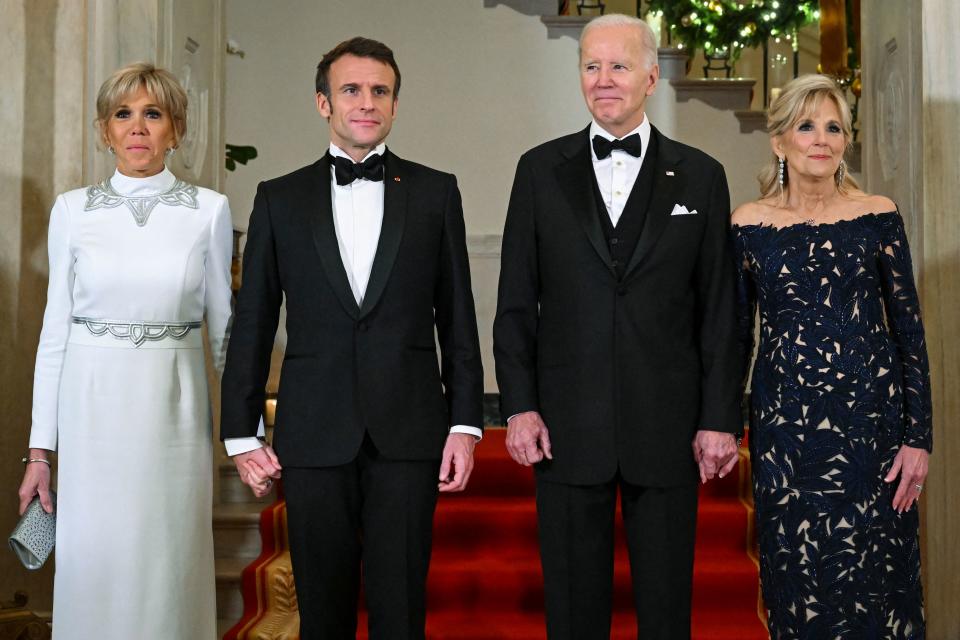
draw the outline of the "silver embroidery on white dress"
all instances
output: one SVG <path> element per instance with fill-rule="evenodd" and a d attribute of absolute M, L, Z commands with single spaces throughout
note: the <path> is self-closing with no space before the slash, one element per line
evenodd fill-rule
<path fill-rule="evenodd" d="M 137 225 L 141 227 L 145 225 L 154 207 L 160 202 L 172 206 L 184 206 L 197 210 L 199 206 L 197 195 L 199 190 L 196 186 L 177 179 L 167 191 L 159 194 L 147 196 L 127 196 L 120 194 L 113 188 L 109 179 L 105 179 L 101 183 L 88 187 L 86 192 L 87 200 L 84 207 L 85 212 L 101 208 L 113 208 L 118 206 L 122 203 L 126 205 L 133 215 Z"/>
<path fill-rule="evenodd" d="M 159 321 L 137 322 L 128 322 L 73 316 L 72 320 L 73 324 L 84 325 L 93 336 L 102 336 L 108 333 L 117 339 L 130 340 L 137 348 L 146 341 L 157 341 L 169 338 L 176 340 L 181 340 L 193 329 L 199 329 L 202 325 L 202 321 L 182 321 L 169 322 Z"/>

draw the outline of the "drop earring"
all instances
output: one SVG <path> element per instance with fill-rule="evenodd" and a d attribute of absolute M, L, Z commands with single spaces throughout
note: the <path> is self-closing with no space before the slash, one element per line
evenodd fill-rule
<path fill-rule="evenodd" d="M 165 156 L 168 160 L 173 157 L 173 156 L 175 152 L 175 148 L 168 148 L 165 152 Z"/>
<path fill-rule="evenodd" d="M 778 182 L 781 189 L 784 187 L 785 181 L 785 173 L 786 169 L 785 164 L 785 160 L 782 156 L 778 160 Z"/>
<path fill-rule="evenodd" d="M 841 159 L 838 169 L 836 173 L 836 183 L 838 187 L 842 185 L 845 177 L 845 162 Z"/>

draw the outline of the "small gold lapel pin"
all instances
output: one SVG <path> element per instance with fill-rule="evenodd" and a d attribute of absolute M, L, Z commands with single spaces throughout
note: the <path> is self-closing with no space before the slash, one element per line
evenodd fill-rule
<path fill-rule="evenodd" d="M 398 176 L 395 176 L 394 179 L 395 182 L 400 182 L 401 180 L 402 179 Z"/>
<path fill-rule="evenodd" d="M 666 175 L 669 176 L 675 176 L 675 175 L 674 171 L 668 171 L 670 170 L 666 171 Z"/>

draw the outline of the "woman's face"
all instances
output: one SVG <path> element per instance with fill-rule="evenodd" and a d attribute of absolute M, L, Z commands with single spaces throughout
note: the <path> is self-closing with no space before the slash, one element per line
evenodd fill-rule
<path fill-rule="evenodd" d="M 786 160 L 788 180 L 792 177 L 802 176 L 813 179 L 833 178 L 843 157 L 846 141 L 842 128 L 839 110 L 832 99 L 823 99 L 817 108 L 805 114 L 783 134 L 772 139 L 773 150 L 776 155 Z"/>
<path fill-rule="evenodd" d="M 174 124 L 170 116 L 144 88 L 140 88 L 137 92 L 128 96 L 113 111 L 108 118 L 105 128 L 106 144 L 114 150 L 117 168 L 122 174 L 133 177 L 146 177 L 154 175 L 162 171 L 164 166 L 165 153 L 176 145 Z"/>

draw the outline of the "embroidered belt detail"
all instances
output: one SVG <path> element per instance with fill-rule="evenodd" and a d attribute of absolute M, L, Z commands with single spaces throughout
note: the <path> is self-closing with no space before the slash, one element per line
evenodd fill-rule
<path fill-rule="evenodd" d="M 185 337 L 192 329 L 196 329 L 202 326 L 202 321 L 174 322 L 155 321 L 151 322 L 125 322 L 74 316 L 72 320 L 74 324 L 84 325 L 91 334 L 97 336 L 102 336 L 108 333 L 118 339 L 130 340 L 137 348 L 146 341 L 158 341 L 167 338 L 179 340 Z"/>

